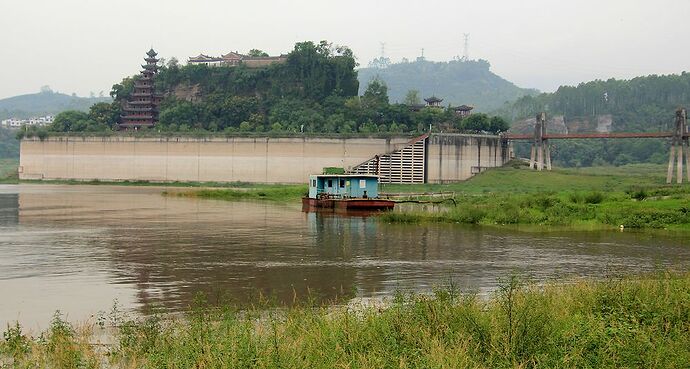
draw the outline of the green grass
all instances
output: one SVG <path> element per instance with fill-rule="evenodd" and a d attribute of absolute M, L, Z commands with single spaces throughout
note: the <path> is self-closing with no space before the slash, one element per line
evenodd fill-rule
<path fill-rule="evenodd" d="M 8 159 L 4 158 L 0 158 L 0 183 L 18 183 L 18 170 L 19 160 L 14 158 Z"/>
<path fill-rule="evenodd" d="M 399 293 L 385 306 L 329 307 L 306 303 L 284 308 L 268 308 L 264 304 L 255 309 L 239 310 L 231 306 L 214 307 L 200 301 L 183 317 L 164 317 L 156 315 L 134 320 L 123 319 L 114 314 L 76 329 L 58 314 L 46 331 L 34 336 L 28 334 L 18 325 L 8 327 L 0 343 L 0 361 L 7 367 L 98 368 L 490 368 L 685 368 L 690 360 L 690 274 L 670 272 L 637 277 L 621 278 L 611 277 L 602 281 L 584 280 L 541 286 L 526 284 L 517 277 L 506 278 L 489 300 L 458 292 L 452 285 L 436 289 L 433 295 Z M 112 345 L 98 346 L 96 340 L 99 324 L 111 325 Z"/>
<path fill-rule="evenodd" d="M 646 228 L 690 230 L 690 185 L 665 185 L 665 169 L 660 166 L 638 165 L 625 168 L 597 168 L 558 170 L 550 172 L 537 172 L 524 168 L 505 167 L 485 172 L 463 183 L 415 186 L 386 186 L 386 191 L 394 192 L 415 191 L 455 191 L 457 206 L 443 206 L 440 211 L 433 212 L 410 209 L 383 214 L 381 220 L 391 222 L 414 223 L 423 221 L 492 225 L 518 225 L 561 226 L 584 229 L 618 228 L 621 224 L 626 228 Z"/>
<path fill-rule="evenodd" d="M 284 202 L 297 201 L 307 194 L 307 187 L 303 185 L 254 185 L 248 188 L 209 189 L 178 192 L 167 191 L 163 194 L 182 197 L 194 197 L 198 198 L 230 201 L 253 200 Z"/>
<path fill-rule="evenodd" d="M 463 182 L 444 184 L 403 185 L 382 185 L 381 192 L 393 193 L 404 192 L 430 192 L 451 191 L 474 194 L 479 193 L 524 193 L 570 191 L 623 191 L 632 186 L 656 186 L 665 184 L 666 166 L 651 164 L 641 164 L 618 167 L 596 167 L 576 169 L 572 168 L 538 172 L 522 166 L 516 168 L 510 165 L 504 167 L 491 169 Z"/>

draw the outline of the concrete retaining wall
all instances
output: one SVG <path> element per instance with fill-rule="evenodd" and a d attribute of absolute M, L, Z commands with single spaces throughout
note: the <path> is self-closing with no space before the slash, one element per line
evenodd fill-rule
<path fill-rule="evenodd" d="M 431 134 L 429 138 L 427 149 L 427 183 L 440 183 L 460 181 L 465 180 L 485 169 L 502 166 L 508 159 L 508 148 L 502 145 L 502 141 L 498 136 L 484 135 L 449 134 Z"/>
<path fill-rule="evenodd" d="M 21 140 L 19 179 L 130 181 L 158 181 L 162 182 L 185 181 L 211 182 L 306 183 L 309 175 L 321 172 L 323 167 L 340 167 L 349 168 L 372 158 L 373 156 L 401 149 L 408 144 L 410 138 L 394 138 L 386 139 L 364 138 L 335 139 L 325 138 L 237 138 L 215 139 L 174 138 L 91 137 L 81 138 L 54 137 L 41 141 L 35 138 Z M 484 167 L 501 166 L 503 162 L 499 138 L 495 136 L 451 135 L 433 135 L 429 137 L 427 172 L 428 182 L 443 182 L 465 180 L 473 174 L 473 166 Z"/>
<path fill-rule="evenodd" d="M 56 137 L 41 141 L 37 139 L 24 139 L 21 143 L 20 166 L 20 179 L 62 179 L 120 181 L 174 181 L 227 182 L 240 181 L 266 183 L 306 183 L 309 174 L 320 173 L 323 167 L 334 166 L 346 168 L 360 163 L 383 151 L 392 151 L 404 146 L 408 142 L 408 138 L 376 139 L 277 138 L 232 138 L 224 139 L 97 137 L 78 138 Z"/>

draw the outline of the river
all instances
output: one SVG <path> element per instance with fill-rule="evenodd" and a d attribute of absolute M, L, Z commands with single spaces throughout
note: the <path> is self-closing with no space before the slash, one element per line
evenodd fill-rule
<path fill-rule="evenodd" d="M 571 231 L 523 232 L 514 229 L 438 224 L 410 225 L 386 224 L 373 217 L 351 217 L 322 213 L 303 213 L 299 204 L 215 201 L 162 196 L 163 187 L 36 185 L 0 185 L 0 327 L 16 320 L 31 329 L 44 328 L 57 309 L 72 321 L 82 321 L 111 310 L 115 301 L 120 309 L 135 315 L 148 312 L 152 306 L 170 312 L 184 311 L 201 291 L 211 300 L 226 299 L 240 303 L 254 301 L 259 293 L 284 301 L 291 301 L 294 295 L 332 299 L 338 296 L 374 297 L 391 296 L 396 290 L 425 292 L 452 279 L 460 289 L 486 293 L 497 287 L 498 280 L 517 272 L 538 282 L 641 272 L 670 267 L 685 268 L 690 265 L 690 242 L 684 235 L 636 232 L 575 232 Z"/>

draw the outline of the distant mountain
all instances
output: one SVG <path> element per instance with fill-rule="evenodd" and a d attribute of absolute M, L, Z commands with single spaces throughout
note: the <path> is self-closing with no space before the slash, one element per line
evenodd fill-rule
<path fill-rule="evenodd" d="M 72 96 L 57 92 L 47 90 L 38 93 L 15 96 L 10 98 L 0 99 L 0 119 L 6 119 L 11 117 L 20 118 L 28 118 L 36 116 L 49 115 L 53 115 L 66 110 L 77 110 L 86 111 L 92 105 L 98 102 L 109 102 L 113 100 L 109 97 L 84 97 Z"/>
<path fill-rule="evenodd" d="M 422 98 L 434 96 L 444 99 L 443 104 L 459 105 L 463 104 L 475 106 L 475 111 L 488 112 L 496 109 L 523 96 L 537 94 L 538 90 L 521 88 L 490 71 L 490 63 L 484 60 L 437 62 L 422 60 L 392 64 L 386 68 L 359 68 L 360 94 L 361 96 L 370 81 L 377 77 L 387 83 L 390 102 L 404 102 L 405 96 L 409 90 L 417 90 Z"/>

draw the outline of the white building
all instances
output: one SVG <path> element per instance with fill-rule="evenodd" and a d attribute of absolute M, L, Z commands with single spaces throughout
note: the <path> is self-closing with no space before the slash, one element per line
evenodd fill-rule
<path fill-rule="evenodd" d="M 52 123 L 55 117 L 49 115 L 41 117 L 35 117 L 28 119 L 22 119 L 12 118 L 1 121 L 0 125 L 5 128 L 16 129 L 20 128 L 23 126 L 40 126 L 38 127 L 46 126 Z"/>

